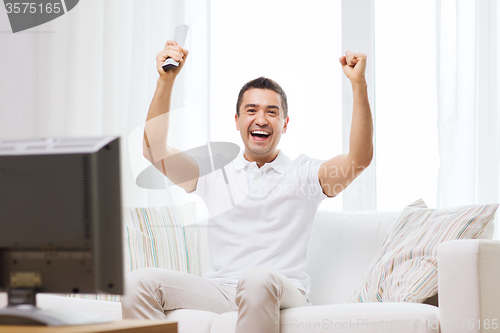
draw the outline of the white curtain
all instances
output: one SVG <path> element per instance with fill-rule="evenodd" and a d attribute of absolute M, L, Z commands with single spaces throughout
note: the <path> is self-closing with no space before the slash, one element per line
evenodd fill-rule
<path fill-rule="evenodd" d="M 438 207 L 449 207 L 466 204 L 499 202 L 500 174 L 500 104 L 498 92 L 500 80 L 500 68 L 498 67 L 500 27 L 500 4 L 495 0 L 436 0 L 437 28 L 437 77 L 438 99 L 438 123 L 440 166 L 438 182 Z"/>
<path fill-rule="evenodd" d="M 342 0 L 342 54 L 344 55 L 346 51 L 351 51 L 364 53 L 368 55 L 367 62 L 366 79 L 368 87 L 368 95 L 374 124 L 376 124 L 376 108 L 374 95 L 375 91 L 374 83 L 375 81 L 375 46 L 374 9 L 375 5 L 372 1 L 360 0 Z M 377 146 L 376 142 L 377 132 L 376 126 L 374 126 L 374 156 L 370 166 L 349 186 L 351 190 L 343 192 L 343 209 L 349 211 L 375 211 L 377 208 L 377 183 L 376 179 L 377 151 Z M 349 144 L 352 115 L 353 101 L 351 82 L 342 74 L 342 139 L 343 153 L 347 153 L 349 149 Z"/>
<path fill-rule="evenodd" d="M 86 0 L 79 2 L 76 7 L 61 17 L 36 28 L 16 34 L 2 34 L 2 59 L 0 135 L 5 138 L 64 136 L 82 136 L 112 134 L 121 136 L 122 152 L 122 178 L 124 206 L 151 206 L 176 203 L 189 200 L 183 192 L 165 186 L 163 190 L 144 189 L 136 185 L 136 178 L 149 164 L 142 155 L 142 128 L 155 90 L 158 73 L 156 69 L 155 56 L 164 46 L 167 39 L 173 39 L 175 27 L 187 23 L 190 27 L 185 47 L 190 50 L 188 61 L 176 82 L 173 95 L 171 116 L 173 125 L 170 134 L 171 144 L 182 149 L 193 148 L 206 143 L 208 137 L 209 27 L 209 4 L 203 0 Z M 8 30 L 7 21 L 2 21 L 2 30 Z"/>

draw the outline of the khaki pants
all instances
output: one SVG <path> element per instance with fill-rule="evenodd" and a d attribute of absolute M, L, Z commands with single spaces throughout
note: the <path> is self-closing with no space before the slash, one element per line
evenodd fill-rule
<path fill-rule="evenodd" d="M 126 277 L 126 286 L 125 295 L 122 299 L 122 311 L 124 319 L 155 319 L 160 320 L 165 318 L 165 311 L 181 308 L 203 310 L 219 313 L 231 311 L 238 311 L 238 318 L 236 328 L 237 333 L 250 333 L 254 332 L 263 333 L 279 333 L 280 321 L 280 309 L 304 306 L 309 306 L 310 304 L 304 292 L 296 287 L 287 277 L 275 271 L 261 267 L 253 267 L 246 270 L 240 278 L 237 287 L 218 284 L 206 279 L 189 274 L 165 269 L 153 268 L 144 268 L 129 273 Z"/>

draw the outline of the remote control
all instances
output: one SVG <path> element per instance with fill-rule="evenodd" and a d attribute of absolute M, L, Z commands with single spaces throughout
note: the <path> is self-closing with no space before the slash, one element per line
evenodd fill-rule
<path fill-rule="evenodd" d="M 184 45 L 187 34 L 189 26 L 187 25 L 180 25 L 175 30 L 175 34 L 174 39 L 182 48 Z M 179 66 L 179 62 L 178 62 L 173 59 L 169 57 L 165 61 L 162 67 L 166 72 L 172 68 L 175 68 Z"/>

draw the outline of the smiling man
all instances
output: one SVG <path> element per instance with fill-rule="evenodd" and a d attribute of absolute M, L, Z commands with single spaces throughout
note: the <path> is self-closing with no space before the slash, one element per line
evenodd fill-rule
<path fill-rule="evenodd" d="M 242 88 L 238 97 L 237 110 L 235 117 L 236 129 L 241 132 L 241 136 L 245 147 L 245 159 L 249 161 L 255 161 L 259 168 L 265 164 L 273 161 L 278 154 L 277 146 L 280 140 L 282 134 L 286 132 L 288 121 L 289 121 L 286 103 L 286 95 L 278 84 L 271 80 L 262 77 L 248 83 Z M 285 105 L 283 108 L 283 100 L 285 100 Z"/>
<path fill-rule="evenodd" d="M 302 155 L 292 161 L 278 149 L 280 138 L 288 129 L 288 107 L 286 94 L 275 81 L 262 77 L 251 81 L 244 85 L 238 96 L 235 119 L 236 129 L 240 132 L 245 148 L 234 160 L 221 169 L 211 172 L 202 160 L 183 153 L 167 145 L 170 99 L 175 78 L 185 64 L 188 51 L 169 40 L 164 50 L 157 55 L 157 66 L 160 76 L 147 119 L 144 136 L 144 155 L 167 177 L 179 186 L 200 196 L 207 205 L 209 216 L 207 236 L 213 268 L 203 277 L 165 269 L 145 268 L 130 273 L 127 277 L 126 295 L 122 299 L 123 318 L 165 319 L 165 311 L 182 308 L 205 310 L 219 313 L 238 310 L 236 332 L 279 332 L 280 309 L 309 305 L 309 277 L 306 272 L 308 247 L 314 216 L 321 201 L 339 194 L 370 164 L 373 153 L 372 137 L 373 129 L 365 79 L 366 55 L 348 52 L 339 59 L 345 75 L 351 80 L 354 100 L 349 152 L 325 161 Z M 161 66 L 168 56 L 181 63 L 179 67 L 164 73 Z"/>

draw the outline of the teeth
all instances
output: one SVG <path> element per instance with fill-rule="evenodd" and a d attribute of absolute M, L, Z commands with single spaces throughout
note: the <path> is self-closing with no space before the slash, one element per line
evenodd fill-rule
<path fill-rule="evenodd" d="M 250 133 L 255 134 L 269 135 L 270 133 L 263 131 L 253 131 Z"/>

